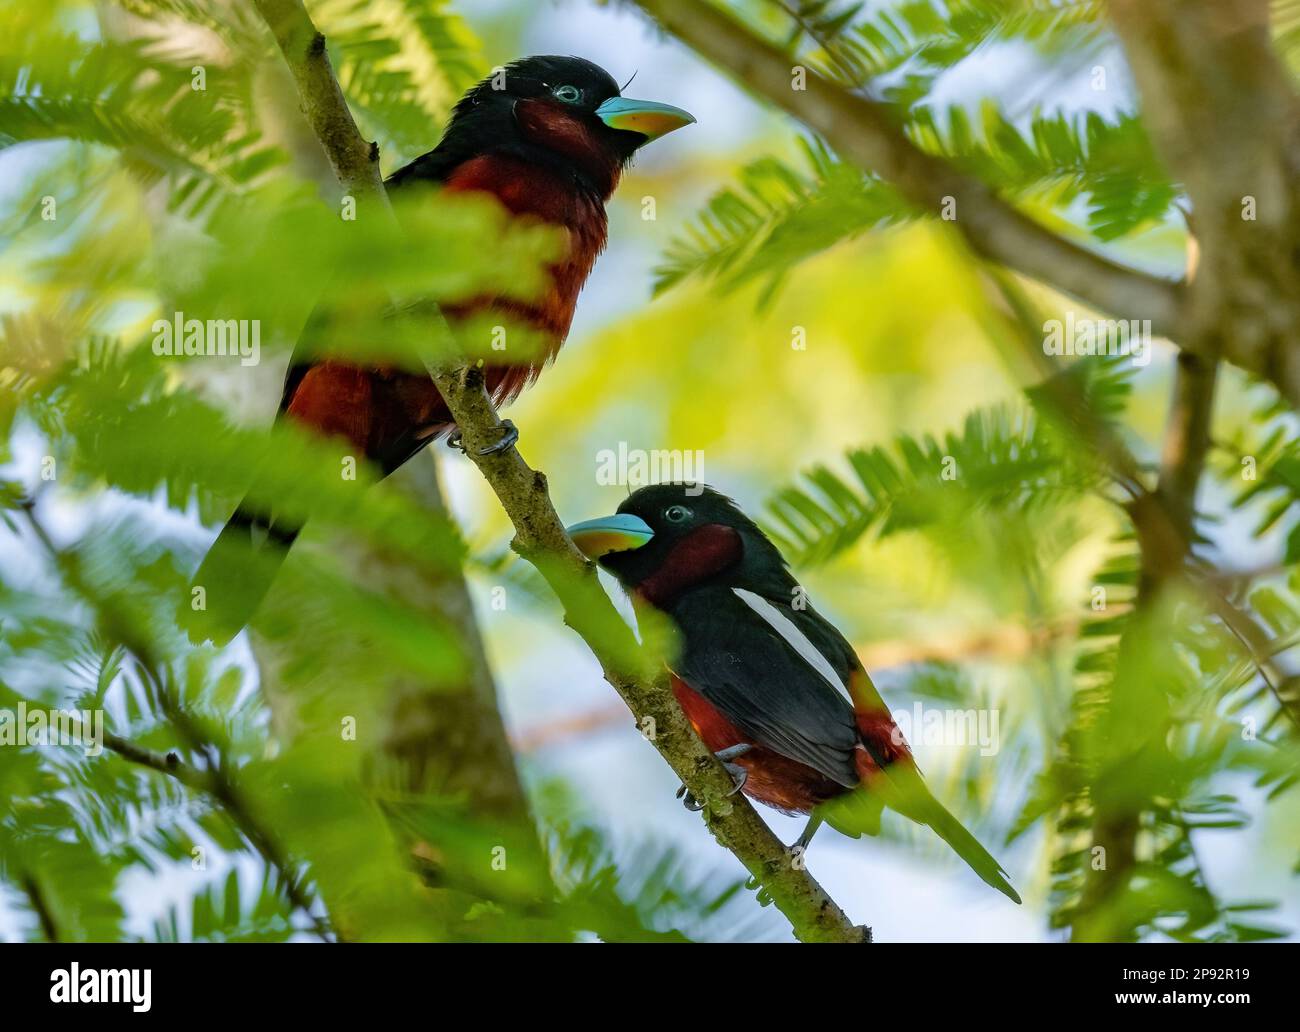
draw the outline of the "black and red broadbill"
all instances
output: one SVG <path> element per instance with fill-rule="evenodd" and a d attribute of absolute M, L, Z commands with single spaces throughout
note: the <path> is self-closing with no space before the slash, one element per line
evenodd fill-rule
<path fill-rule="evenodd" d="M 884 806 L 932 828 L 985 882 L 1020 903 L 1001 866 L 927 789 L 907 744 L 849 642 L 807 602 L 779 550 L 730 499 L 704 486 L 665 484 L 641 488 L 624 501 L 613 516 L 580 523 L 568 529 L 576 546 L 614 575 L 635 600 L 666 613 L 680 633 L 680 651 L 670 666 L 672 690 L 705 745 L 721 758 L 745 794 L 785 813 L 813 815 L 796 845 L 804 849 L 822 820 L 851 837 L 878 833 Z"/>
<path fill-rule="evenodd" d="M 576 57 L 536 56 L 516 61 L 472 88 L 457 104 L 439 146 L 394 173 L 386 182 L 390 192 L 434 184 L 447 191 L 484 193 L 495 197 L 512 216 L 556 225 L 567 231 L 567 252 L 549 266 L 550 287 L 538 301 L 529 303 L 485 296 L 443 311 L 451 326 L 473 313 L 498 312 L 537 331 L 545 344 L 531 364 L 487 365 L 486 386 L 499 406 L 513 400 L 553 358 L 568 333 L 579 294 L 608 238 L 605 205 L 635 152 L 646 143 L 694 121 L 687 112 L 669 105 L 621 97 L 618 83 L 598 65 Z M 454 425 L 446 404 L 427 374 L 307 356 L 301 341 L 287 372 L 279 414 L 319 434 L 342 438 L 388 475 Z M 225 641 L 242 628 L 260 603 L 301 526 L 244 504 L 233 514 L 194 577 L 194 585 L 204 587 L 206 609 L 184 615 L 192 638 Z M 496 450 L 512 445 L 518 435 L 506 420 Z"/>

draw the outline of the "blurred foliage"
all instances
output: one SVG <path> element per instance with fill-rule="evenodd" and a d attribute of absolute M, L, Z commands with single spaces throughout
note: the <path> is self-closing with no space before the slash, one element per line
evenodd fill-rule
<path fill-rule="evenodd" d="M 447 0 L 327 0 L 312 6 L 313 19 L 330 41 L 340 81 L 368 139 L 380 134 L 410 158 L 428 149 L 430 114 L 445 113 L 466 90 L 487 72 L 475 37 Z"/>
<path fill-rule="evenodd" d="M 807 487 L 789 487 L 780 492 L 771 506 L 774 524 L 768 531 L 790 560 L 800 566 L 823 562 L 855 544 L 870 529 L 883 535 L 976 517 L 987 518 L 991 509 L 1000 523 L 1035 514 L 1035 508 L 1056 505 L 1103 486 L 1107 477 L 1092 454 L 1076 449 L 1027 405 L 977 410 L 967 415 L 961 430 L 942 439 L 900 437 L 892 448 L 854 449 L 845 457 L 857 482 L 851 484 L 824 465 L 806 472 Z M 1103 358 L 1093 365 L 1077 365 L 1062 375 L 1074 379 L 1093 410 L 1102 413 L 1122 406 L 1129 389 L 1128 372 L 1112 359 Z M 934 474 L 947 466 L 947 474 L 937 482 Z"/>
<path fill-rule="evenodd" d="M 856 0 L 780 0 L 779 5 L 789 16 L 788 46 L 813 45 L 830 73 L 852 87 L 874 84 L 897 72 L 904 86 L 885 87 L 887 97 L 895 100 L 921 98 L 930 91 L 936 77 L 984 47 L 1011 41 L 1025 41 L 1054 58 L 1070 52 L 1086 54 L 1105 30 L 1100 3 L 1093 0 L 906 0 L 898 4 L 877 6 Z"/>
<path fill-rule="evenodd" d="M 585 792 L 529 758 L 546 862 L 436 781 L 417 790 L 380 755 L 394 709 L 382 686 L 403 677 L 437 694 L 457 685 L 467 661 L 450 626 L 396 578 L 357 580 L 349 549 L 380 551 L 418 580 L 468 568 L 477 588 L 504 586 L 511 608 L 483 623 L 504 678 L 528 683 L 523 709 L 568 713 L 582 692 L 535 658 L 561 631 L 534 572 L 507 553 L 504 521 L 477 481 L 465 487 L 466 539 L 401 482 L 340 478 L 341 449 L 267 424 L 284 358 L 309 319 L 332 350 L 419 367 L 432 345 L 409 310 L 493 289 L 534 296 L 554 235 L 506 225 L 492 206 L 420 196 L 398 206 L 402 235 L 377 220 L 342 221 L 267 34 L 247 4 L 135 0 L 99 7 L 65 0 L 0 8 L 0 162 L 7 163 L 0 225 L 0 706 L 103 708 L 110 732 L 194 771 L 201 788 L 108 751 L 0 747 L 0 880 L 26 938 L 260 940 L 296 938 L 744 941 L 782 934 L 738 878 L 655 835 L 625 842 L 598 827 Z M 1056 929 L 1102 919 L 1114 936 L 1238 941 L 1291 933 L 1247 873 L 1225 888 L 1202 856 L 1209 837 L 1264 843 L 1295 865 L 1298 748 L 1294 649 L 1300 642 L 1300 460 L 1296 419 L 1268 388 L 1225 371 L 1192 562 L 1267 634 L 1262 652 L 1196 592 L 1137 608 L 1138 545 L 1123 493 L 1101 459 L 1019 374 L 969 257 L 879 181 L 785 124 L 742 145 L 706 145 L 671 169 L 635 167 L 611 209 L 613 262 L 654 272 L 654 304 L 589 326 L 513 415 L 566 517 L 607 511 L 618 498 L 590 473 L 602 448 L 702 449 L 706 478 L 757 513 L 864 656 L 892 657 L 879 677 L 890 702 L 1001 713 L 1001 748 L 918 748 L 935 791 L 989 843 L 1007 840 L 1013 879 Z M 1099 3 L 1049 0 L 737 0 L 733 8 L 797 59 L 881 99 L 911 139 L 979 176 L 1024 211 L 1122 260 L 1181 261 L 1180 192 L 1156 159 L 1137 111 L 1055 88 L 1114 47 Z M 422 0 L 311 2 L 352 109 L 390 168 L 432 146 L 455 98 L 500 56 L 469 27 L 470 5 Z M 187 645 L 172 616 L 198 554 L 194 522 L 218 523 L 245 492 L 312 520 L 255 626 L 278 660 Z M 1168 362 L 1081 360 L 1059 373 L 1152 470 L 1165 410 Z M 261 321 L 261 361 L 155 355 L 151 325 L 178 312 Z M 1093 914 L 1086 893 L 1098 802 L 1136 816 L 1136 852 L 1121 895 Z M 997 49 L 1032 68 L 1013 93 L 952 99 L 951 78 Z M 1296 66 L 1297 5 L 1278 0 L 1277 41 Z M 515 39 L 519 21 L 554 14 L 522 9 L 474 27 Z M 939 858 L 932 841 L 887 820 L 888 841 Z M 166 888 L 150 913 L 131 908 L 140 881 Z M 642 197 L 658 198 L 658 220 L 641 216 Z"/>

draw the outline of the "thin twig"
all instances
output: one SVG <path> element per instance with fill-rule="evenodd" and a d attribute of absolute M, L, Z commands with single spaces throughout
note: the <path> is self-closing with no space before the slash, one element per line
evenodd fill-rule
<path fill-rule="evenodd" d="M 21 887 L 37 917 L 46 941 L 52 943 L 60 941 L 57 922 L 42 887 L 34 874 L 26 872 L 20 880 Z"/>
<path fill-rule="evenodd" d="M 1280 710 L 1300 732 L 1300 675 L 1284 669 L 1278 661 L 1279 651 L 1273 649 L 1268 633 L 1251 614 L 1235 606 L 1219 592 L 1211 592 L 1210 603 L 1224 624 L 1242 646 L 1265 685 L 1278 703 Z"/>
<path fill-rule="evenodd" d="M 113 734 L 104 734 L 104 745 L 123 758 L 172 777 L 191 788 L 205 793 L 216 801 L 238 829 L 278 877 L 291 904 L 305 914 L 321 938 L 330 941 L 338 938 L 312 897 L 300 872 L 272 833 L 256 818 L 234 779 L 230 775 L 212 743 L 208 741 L 186 711 L 175 701 L 149 649 L 134 641 L 122 641 L 155 691 L 166 717 L 194 751 L 209 758 L 208 768 L 202 769 L 183 763 L 175 753 L 159 754 Z M 35 501 L 23 498 L 18 507 L 32 531 L 72 589 L 99 610 L 104 610 L 103 601 L 80 575 L 75 555 L 59 548 L 35 512 Z"/>
<path fill-rule="evenodd" d="M 104 746 L 132 763 L 149 768 L 172 777 L 189 787 L 204 792 L 212 792 L 211 781 L 207 773 L 183 762 L 175 751 L 163 753 L 148 749 L 115 734 L 106 732 L 103 741 Z"/>

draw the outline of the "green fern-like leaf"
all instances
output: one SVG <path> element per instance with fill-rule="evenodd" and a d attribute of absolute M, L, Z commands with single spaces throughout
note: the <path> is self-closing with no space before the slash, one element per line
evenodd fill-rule
<path fill-rule="evenodd" d="M 445 0 L 322 0 L 312 5 L 312 13 L 329 42 L 341 84 L 364 132 L 381 137 L 409 157 L 430 149 L 439 137 L 441 125 L 454 101 L 485 72 L 478 42 L 471 30 Z"/>
<path fill-rule="evenodd" d="M 266 870 L 255 894 L 246 893 L 241 887 L 238 868 L 232 868 L 223 881 L 211 883 L 195 892 L 190 901 L 190 909 L 183 926 L 181 911 L 175 906 L 155 922 L 149 942 L 278 942 L 287 940 L 294 932 L 292 916 L 277 886 L 273 871 Z"/>
<path fill-rule="evenodd" d="M 1010 196 L 1045 196 L 1062 209 L 1081 196 L 1088 204 L 1088 226 L 1097 239 L 1112 240 L 1164 219 L 1179 194 L 1165 172 L 1139 119 L 1127 113 L 1110 122 L 1094 112 L 1078 118 L 1063 114 L 1034 116 L 1022 131 L 991 103 L 982 106 L 980 126 L 972 126 L 964 108 L 954 107 L 947 112 L 943 124 L 931 109 L 919 108 L 913 112 L 907 131 L 923 148 L 949 158 Z"/>
<path fill-rule="evenodd" d="M 206 89 L 194 89 L 191 67 L 157 57 L 150 40 L 89 43 L 78 35 L 53 29 L 39 33 L 20 34 L 0 56 L 0 148 L 37 140 L 64 140 L 113 148 L 125 166 L 150 186 L 166 176 L 172 180 L 171 207 L 195 215 L 205 212 L 220 193 L 238 193 L 261 174 L 285 160 L 281 150 L 266 145 L 252 127 L 247 77 L 240 68 L 205 67 Z"/>
<path fill-rule="evenodd" d="M 787 44 L 795 52 L 806 39 L 814 46 L 811 56 L 825 72 L 851 87 L 870 85 L 881 98 L 904 111 L 928 93 L 938 75 L 984 47 L 998 42 L 1023 41 L 1050 55 L 1087 53 L 1105 34 L 1106 25 L 1100 0 L 911 0 L 883 5 L 825 0 L 779 0 L 793 24 Z"/>
<path fill-rule="evenodd" d="M 655 291 L 660 293 L 690 276 L 699 275 L 717 279 L 727 290 L 761 279 L 766 281 L 765 294 L 769 299 L 786 274 L 801 261 L 871 228 L 908 217 L 908 208 L 891 188 L 833 157 L 825 147 L 817 142 L 800 140 L 806 172 L 772 156 L 759 159 L 742 169 L 738 186 L 717 193 L 684 234 L 673 241 L 656 273 Z"/>
<path fill-rule="evenodd" d="M 1024 407 L 1005 406 L 974 411 L 966 419 L 961 430 L 941 437 L 899 437 L 891 448 L 854 449 L 846 455 L 849 477 L 820 465 L 804 473 L 800 482 L 781 489 L 769 502 L 768 531 L 796 565 L 813 565 L 829 560 L 872 532 L 883 535 L 927 525 L 949 511 L 970 513 L 980 508 L 1039 506 L 1096 487 L 1101 482 L 1094 467 L 1071 459 L 1071 453 L 1058 448 L 1035 415 Z"/>
<path fill-rule="evenodd" d="M 728 290 L 759 280 L 766 280 L 765 299 L 770 299 L 785 276 L 800 262 L 865 231 L 915 217 L 916 212 L 890 186 L 839 160 L 818 142 L 801 141 L 806 171 L 774 157 L 761 158 L 741 170 L 738 184 L 716 194 L 685 232 L 671 243 L 656 273 L 655 291 L 661 292 L 692 276 L 712 277 Z M 1162 221 L 1171 210 L 1179 190 L 1165 175 L 1140 122 L 1128 114 L 1110 122 L 1093 113 L 1077 120 L 1065 115 L 1036 116 L 1023 133 L 992 104 L 984 106 L 978 130 L 961 107 L 950 108 L 942 125 L 933 111 L 921 107 L 912 112 L 906 130 L 922 148 L 952 160 L 1012 198 L 1044 198 L 1062 210 L 1081 197 L 1087 202 L 1089 230 L 1100 240 L 1113 240 Z"/>

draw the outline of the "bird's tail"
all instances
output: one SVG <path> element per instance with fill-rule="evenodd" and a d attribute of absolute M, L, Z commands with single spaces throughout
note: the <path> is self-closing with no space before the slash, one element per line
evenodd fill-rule
<path fill-rule="evenodd" d="M 858 788 L 821 804 L 816 814 L 841 833 L 855 838 L 865 834 L 874 836 L 880 833 L 881 811 L 886 806 L 919 823 L 927 825 L 954 850 L 983 881 L 1018 904 L 1022 899 L 1007 879 L 1005 871 L 974 837 L 930 792 L 909 756 L 881 768 L 872 764 Z"/>
<path fill-rule="evenodd" d="M 1006 877 L 1006 872 L 996 860 L 958 820 L 931 794 L 914 765 L 908 763 L 893 765 L 887 769 L 888 776 L 899 796 L 889 804 L 912 819 L 927 825 L 955 851 L 984 882 L 1001 892 L 1017 904 L 1021 904 L 1021 898 Z"/>
<path fill-rule="evenodd" d="M 915 821 L 929 826 L 988 884 L 1019 904 L 1022 900 L 1009 882 L 1001 866 L 964 827 L 929 791 L 897 726 L 866 672 L 859 668 L 852 675 L 849 685 L 862 746 L 855 757 L 863 786 L 852 795 L 866 794 L 875 799 L 874 829 L 859 822 L 858 830 L 876 835 L 879 828 L 879 807 L 887 806 Z M 842 809 L 834 815 L 843 820 L 849 811 Z M 863 813 L 863 804 L 858 804 L 858 811 Z M 835 826 L 833 818 L 826 818 Z"/>
<path fill-rule="evenodd" d="M 195 644 L 210 640 L 223 646 L 247 624 L 268 592 L 291 546 L 302 527 L 264 516 L 241 504 L 224 527 L 207 553 L 191 581 L 189 593 L 180 608 L 181 623 Z"/>
<path fill-rule="evenodd" d="M 964 826 L 936 800 L 931 797 L 932 807 L 931 813 L 926 822 L 968 865 L 984 882 L 1001 892 L 1017 904 L 1021 904 L 1021 897 L 1007 879 L 1005 871 Z"/>

